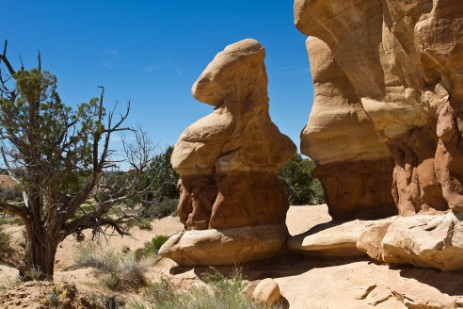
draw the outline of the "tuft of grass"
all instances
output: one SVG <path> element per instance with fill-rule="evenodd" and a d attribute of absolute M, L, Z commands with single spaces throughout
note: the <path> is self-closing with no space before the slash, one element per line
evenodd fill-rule
<path fill-rule="evenodd" d="M 265 307 L 256 305 L 249 299 L 245 298 L 242 294 L 242 282 L 243 278 L 240 270 L 238 269 L 233 272 L 230 278 L 223 275 L 215 269 L 211 269 L 209 273 L 205 274 L 202 278 L 208 285 L 201 286 L 192 288 L 187 291 L 176 291 L 170 280 L 166 277 L 161 277 L 158 282 L 150 284 L 145 288 L 144 296 L 144 302 L 133 302 L 128 304 L 126 308 L 133 309 L 140 309 L 144 308 L 161 309 L 187 308 L 192 309 L 219 308 L 261 309 Z"/>
<path fill-rule="evenodd" d="M 112 290 L 136 290 L 141 287 L 146 285 L 147 281 L 145 275 L 146 269 L 153 263 L 153 259 L 141 259 L 137 260 L 133 254 L 129 252 L 125 253 L 117 252 L 110 248 L 103 251 L 96 244 L 90 242 L 81 246 L 76 259 L 76 265 L 79 267 L 92 267 L 98 269 L 102 274 L 106 274 L 102 282 L 106 287 Z"/>
<path fill-rule="evenodd" d="M 11 239 L 10 235 L 9 235 L 3 231 L 3 229 L 0 225 L 0 255 L 4 252 L 8 251 L 10 248 L 10 243 Z"/>
<path fill-rule="evenodd" d="M 136 226 L 140 228 L 142 230 L 146 230 L 150 231 L 152 230 L 151 221 L 150 219 L 141 217 L 137 217 L 128 221 L 127 224 L 128 227 L 132 227 Z"/>
<path fill-rule="evenodd" d="M 13 253 L 13 251 L 10 244 L 11 238 L 11 236 L 3 231 L 2 227 L 0 225 L 0 261 L 6 258 L 10 258 Z"/>
<path fill-rule="evenodd" d="M 20 226 L 25 224 L 24 223 L 22 219 L 20 217 L 12 215 L 8 215 L 4 213 L 0 213 L 0 225 L 16 225 Z"/>
<path fill-rule="evenodd" d="M 143 258 L 148 258 L 152 257 L 157 259 L 157 254 L 162 245 L 169 239 L 169 237 L 164 235 L 160 235 L 155 237 L 149 242 L 145 243 L 143 248 L 140 248 L 136 249 L 134 253 L 135 259 L 140 260 Z"/>

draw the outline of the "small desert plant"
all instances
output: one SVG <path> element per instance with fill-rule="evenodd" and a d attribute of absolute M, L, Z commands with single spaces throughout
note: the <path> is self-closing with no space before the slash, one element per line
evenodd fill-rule
<path fill-rule="evenodd" d="M 134 255 L 137 260 L 144 258 L 152 257 L 156 257 L 158 252 L 161 247 L 169 238 L 168 236 L 160 235 L 155 237 L 149 242 L 145 243 L 143 248 L 139 248 L 135 250 Z"/>
<path fill-rule="evenodd" d="M 10 243 L 11 238 L 10 235 L 9 235 L 3 231 L 2 227 L 0 225 L 0 258 L 7 256 L 11 250 Z"/>
<path fill-rule="evenodd" d="M 125 253 L 118 252 L 110 248 L 103 250 L 93 243 L 87 243 L 82 246 L 76 258 L 76 265 L 82 267 L 91 267 L 95 268 L 101 272 L 107 274 L 103 280 L 103 284 L 107 287 L 113 290 L 123 290 L 136 289 L 142 286 L 146 285 L 146 279 L 144 274 L 148 266 L 152 264 L 153 260 L 151 259 L 142 259 L 136 260 L 134 254 L 129 252 Z"/>
<path fill-rule="evenodd" d="M 78 292 L 76 286 L 72 284 L 65 282 L 61 282 L 54 285 L 42 286 L 41 290 L 43 294 L 44 298 L 40 302 L 41 305 L 40 308 L 69 308 L 71 303 L 76 300 Z"/>
<path fill-rule="evenodd" d="M 159 306 L 172 305 L 176 304 L 179 299 L 174 287 L 169 278 L 165 276 L 160 276 L 159 281 L 154 283 L 149 284 L 145 289 L 144 293 L 144 297 L 149 303 L 155 304 Z"/>
<path fill-rule="evenodd" d="M 46 279 L 46 275 L 39 269 L 35 267 L 32 267 L 32 268 L 25 271 L 23 276 L 19 278 L 21 278 L 21 280 L 27 279 L 28 280 L 41 280 L 45 277 Z M 50 279 L 52 278 L 47 278 Z"/>
<path fill-rule="evenodd" d="M 8 215 L 4 213 L 0 212 L 0 225 L 24 225 L 24 221 L 20 218 L 16 216 Z"/>
<path fill-rule="evenodd" d="M 18 279 L 7 278 L 3 278 L 1 283 L 0 284 L 0 291 L 2 291 L 8 289 L 12 287 L 18 283 Z"/>
<path fill-rule="evenodd" d="M 180 292 L 176 291 L 170 280 L 166 277 L 161 277 L 158 282 L 150 284 L 145 288 L 144 299 L 148 305 L 138 302 L 134 302 L 128 305 L 128 308 L 135 309 L 147 308 L 162 309 L 185 308 L 193 309 L 216 308 L 230 308 L 251 309 L 262 308 L 252 303 L 252 301 L 243 297 L 242 292 L 242 283 L 243 277 L 238 269 L 228 278 L 212 268 L 211 271 L 204 275 L 203 280 L 209 285 L 195 287 L 187 291 Z"/>
<path fill-rule="evenodd" d="M 151 221 L 149 218 L 137 217 L 130 220 L 127 222 L 127 226 L 131 228 L 132 227 L 136 226 L 142 230 L 147 230 L 151 231 L 152 230 Z"/>

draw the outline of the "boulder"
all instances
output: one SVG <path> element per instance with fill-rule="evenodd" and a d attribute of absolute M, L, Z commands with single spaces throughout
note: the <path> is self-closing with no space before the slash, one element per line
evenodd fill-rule
<path fill-rule="evenodd" d="M 201 102 L 214 106 L 214 111 L 190 126 L 183 132 L 175 146 L 171 159 L 172 166 L 180 176 L 178 187 L 180 191 L 178 210 L 179 217 L 187 230 L 196 230 L 234 228 L 264 225 L 283 224 L 289 205 L 283 189 L 276 176 L 278 169 L 296 153 L 296 147 L 288 137 L 282 134 L 271 120 L 268 112 L 267 77 L 264 61 L 265 50 L 260 43 L 250 38 L 228 46 L 214 58 L 194 84 L 192 90 L 193 96 Z"/>
<path fill-rule="evenodd" d="M 308 46 L 314 81 L 315 99 L 308 125 L 302 134 L 302 152 L 314 157 L 320 167 L 319 177 L 327 193 L 327 202 L 333 217 L 343 218 L 349 213 L 358 218 L 370 208 L 377 217 L 387 215 L 392 204 L 388 192 L 392 186 L 392 197 L 400 215 L 407 215 L 425 211 L 446 211 L 463 212 L 463 148 L 460 143 L 463 130 L 463 47 L 463 6 L 460 0 L 414 0 L 410 1 L 390 0 L 333 0 L 327 1 L 295 0 L 294 10 L 296 28 L 310 36 Z M 323 171 L 327 164 L 352 165 L 353 181 L 350 185 L 342 180 L 338 185 L 336 180 L 348 177 L 341 168 L 325 177 Z M 358 176 L 355 171 L 363 162 L 368 160 L 371 172 L 366 176 Z M 338 214 L 339 208 L 346 208 L 345 213 Z M 353 192 L 352 196 L 341 194 L 344 192 Z"/>
<path fill-rule="evenodd" d="M 289 235 L 286 227 L 283 223 L 279 225 L 263 225 L 248 227 L 184 231 L 173 236 L 160 248 L 159 253 L 162 257 L 170 258 L 181 265 L 195 266 L 202 265 L 229 265 L 260 260 L 276 256 L 286 251 L 286 241 Z"/>
<path fill-rule="evenodd" d="M 384 221 L 376 226 L 377 231 L 365 230 L 363 235 L 359 239 L 357 244 L 358 248 L 366 252 L 372 258 L 391 264 L 409 264 L 424 267 L 429 267 L 446 271 L 463 269 L 463 216 L 460 214 L 456 215 L 450 212 L 435 214 L 420 214 L 408 217 L 397 217 L 390 222 Z M 376 232 L 381 230 L 385 232 Z M 371 250 L 372 247 L 377 249 Z"/>
<path fill-rule="evenodd" d="M 278 284 L 276 281 L 270 278 L 267 278 L 260 281 L 255 288 L 252 297 L 255 304 L 267 307 L 267 308 L 276 305 L 282 298 Z"/>

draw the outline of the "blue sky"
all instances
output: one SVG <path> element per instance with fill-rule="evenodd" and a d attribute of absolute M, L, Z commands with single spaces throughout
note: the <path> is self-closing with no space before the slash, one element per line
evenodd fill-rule
<path fill-rule="evenodd" d="M 299 146 L 299 133 L 306 123 L 310 111 L 313 94 L 308 60 L 304 44 L 306 37 L 297 31 L 293 23 L 293 0 L 236 0 L 232 1 L 192 0 L 111 1 L 107 0 L 82 1 L 60 0 L 0 0 L 0 40 L 9 40 L 8 56 L 18 67 L 20 54 L 27 69 L 36 65 L 37 50 L 41 51 L 43 68 L 57 75 L 59 94 L 68 105 L 83 102 L 99 95 L 98 84 L 106 88 L 106 106 L 113 106 L 117 100 L 122 108 L 129 98 L 133 104 L 128 124 L 134 126 L 140 125 L 161 148 L 174 144 L 180 134 L 188 125 L 211 112 L 211 107 L 195 100 L 191 95 L 191 86 L 213 57 L 227 45 L 246 38 L 254 38 L 263 44 L 267 52 L 266 63 L 269 80 L 270 113 L 274 123 Z"/>

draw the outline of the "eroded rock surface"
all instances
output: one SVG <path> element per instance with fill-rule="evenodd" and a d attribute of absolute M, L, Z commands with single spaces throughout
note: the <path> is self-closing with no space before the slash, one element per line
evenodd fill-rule
<path fill-rule="evenodd" d="M 213 228 L 231 228 L 262 225 L 283 224 L 289 205 L 285 194 L 276 176 L 278 168 L 296 152 L 296 147 L 288 137 L 280 133 L 278 129 L 272 122 L 268 113 L 267 78 L 264 62 L 265 50 L 260 43 L 250 38 L 228 46 L 214 58 L 193 86 L 192 91 L 194 97 L 200 101 L 214 106 L 214 112 L 194 123 L 183 132 L 175 146 L 171 161 L 174 169 L 181 177 L 179 182 L 180 198 L 178 213 L 187 230 L 201 230 Z"/>
<path fill-rule="evenodd" d="M 302 152 L 311 156 L 320 164 L 321 176 L 324 166 L 331 164 L 370 162 L 372 178 L 378 170 L 382 183 L 360 178 L 354 174 L 355 181 L 350 190 L 355 191 L 355 187 L 362 184 L 373 198 L 346 197 L 348 206 L 360 201 L 361 208 L 350 211 L 363 213 L 368 207 L 376 207 L 374 201 L 383 198 L 389 189 L 385 184 L 391 181 L 393 198 L 400 215 L 413 214 L 423 210 L 442 210 L 451 209 L 456 212 L 463 212 L 463 148 L 462 144 L 463 120 L 463 23 L 463 3 L 458 0 L 414 0 L 410 1 L 390 0 L 333 0 L 327 1 L 295 0 L 295 24 L 300 31 L 314 38 L 307 41 L 315 87 L 314 109 L 302 137 Z M 346 178 L 346 174 L 341 168 L 339 173 L 321 179 L 328 196 L 329 211 L 335 217 L 343 199 L 338 192 L 347 190 L 341 187 L 349 184 L 327 185 L 334 179 Z M 392 204 L 388 197 L 375 214 L 382 215 L 383 210 Z M 391 158 L 394 163 L 387 167 L 383 163 Z M 345 131 L 352 139 L 343 138 Z M 392 180 L 386 177 L 390 171 Z"/>
<path fill-rule="evenodd" d="M 278 225 L 261 225 L 252 227 L 248 227 L 186 231 L 177 234 L 173 236 L 163 245 L 159 251 L 159 255 L 172 259 L 180 265 L 196 266 L 199 265 L 234 265 L 234 264 L 260 260 L 276 256 L 286 250 L 286 241 L 288 237 L 287 227 L 283 224 Z"/>
<path fill-rule="evenodd" d="M 375 230 L 365 230 L 362 236 L 358 239 L 357 247 L 363 251 L 367 252 L 372 258 L 392 264 L 409 264 L 424 267 L 429 267 L 446 271 L 463 269 L 463 231 L 462 214 L 456 215 L 451 212 L 443 214 L 421 214 L 411 217 L 398 217 L 391 221 L 385 221 L 377 225 Z"/>
<path fill-rule="evenodd" d="M 324 223 L 313 227 L 307 232 L 288 238 L 288 248 L 292 251 L 315 257 L 339 257 L 368 256 L 375 260 L 392 264 L 406 264 L 437 269 L 447 271 L 463 269 L 463 214 L 455 214 L 451 211 L 446 212 L 428 213 L 418 214 L 414 216 L 397 216 L 376 220 L 357 220 L 339 223 L 335 221 Z"/>

